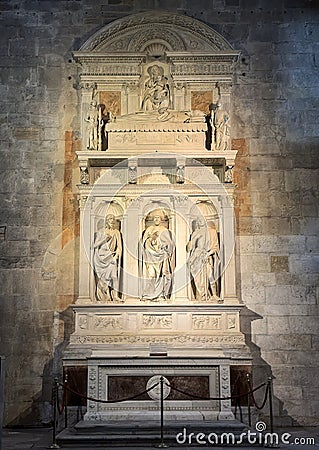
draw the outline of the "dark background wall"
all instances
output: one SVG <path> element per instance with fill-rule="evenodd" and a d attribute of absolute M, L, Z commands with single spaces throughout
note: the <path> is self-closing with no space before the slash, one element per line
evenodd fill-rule
<path fill-rule="evenodd" d="M 49 416 L 50 384 L 53 374 L 59 373 L 59 357 L 72 329 L 72 314 L 68 307 L 77 298 L 78 206 L 75 193 L 78 174 L 75 151 L 80 149 L 79 97 L 78 68 L 72 59 L 72 53 L 91 35 L 106 23 L 129 14 L 156 9 L 163 9 L 197 18 L 209 24 L 241 52 L 233 84 L 232 136 L 234 148 L 238 150 L 235 177 L 238 186 L 236 203 L 238 242 L 239 295 L 249 312 L 243 320 L 256 364 L 262 367 L 259 378 L 271 372 L 275 379 L 276 411 L 287 423 L 318 424 L 319 397 L 318 374 L 318 196 L 318 161 L 319 139 L 318 119 L 319 87 L 319 7 L 316 1 L 296 0 L 109 0 L 1 1 L 0 6 L 0 124 L 1 128 L 0 145 L 1 170 L 0 205 L 1 354 L 6 356 L 6 399 L 5 420 L 6 424 L 46 422 Z"/>

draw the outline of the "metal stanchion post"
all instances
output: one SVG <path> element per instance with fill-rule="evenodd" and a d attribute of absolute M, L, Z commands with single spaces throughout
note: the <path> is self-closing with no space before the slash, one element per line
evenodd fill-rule
<path fill-rule="evenodd" d="M 2 356 L 0 356 L 0 450 L 2 449 L 2 435 L 3 419 L 4 399 L 4 364 L 5 358 Z"/>
<path fill-rule="evenodd" d="M 63 392 L 63 396 L 65 413 L 64 417 L 65 421 L 65 430 L 68 426 L 68 393 L 66 389 L 65 390 L 65 386 L 67 386 L 68 380 L 68 375 L 66 372 L 64 380 Z"/>
<path fill-rule="evenodd" d="M 53 435 L 52 439 L 52 443 L 48 448 L 54 449 L 56 448 L 60 448 L 56 441 L 57 421 L 57 400 L 58 380 L 56 377 L 54 380 L 52 391 L 53 414 L 53 429 L 52 431 Z"/>
<path fill-rule="evenodd" d="M 250 428 L 251 426 L 251 409 L 250 398 L 250 394 L 248 394 L 247 397 L 248 414 L 248 424 Z M 248 385 L 248 391 L 250 391 L 250 374 L 248 373 L 246 374 Z"/>
<path fill-rule="evenodd" d="M 268 387 L 269 403 L 269 407 L 270 425 L 270 432 L 273 433 L 273 401 L 272 394 L 273 396 L 272 383 L 272 376 L 268 377 Z"/>
<path fill-rule="evenodd" d="M 158 448 L 168 448 L 168 445 L 164 443 L 164 388 L 163 390 L 164 379 L 162 375 L 160 378 L 160 398 L 161 418 L 161 440 L 159 444 L 155 446 Z"/>

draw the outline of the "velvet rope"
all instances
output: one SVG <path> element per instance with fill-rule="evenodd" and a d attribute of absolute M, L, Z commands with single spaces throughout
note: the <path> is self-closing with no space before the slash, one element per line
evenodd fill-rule
<path fill-rule="evenodd" d="M 250 393 L 250 395 L 252 399 L 254 406 L 259 410 L 263 409 L 266 403 L 268 397 L 269 389 L 269 385 L 268 383 L 265 392 L 264 399 L 261 405 L 258 405 L 256 401 L 252 390 Z M 251 383 L 249 382 L 250 390 L 251 388 Z"/>
<path fill-rule="evenodd" d="M 190 394 L 177 388 L 172 387 L 172 386 L 165 382 L 167 386 L 171 387 L 171 389 L 187 396 L 198 399 L 203 400 L 212 400 L 216 401 L 229 400 L 244 397 L 258 390 L 267 384 L 268 383 L 263 383 L 252 390 L 249 391 L 243 394 L 240 394 L 227 397 L 203 397 L 192 394 Z"/>
<path fill-rule="evenodd" d="M 65 384 L 59 383 L 59 384 L 62 388 L 84 399 L 100 403 L 118 403 L 126 401 L 132 400 L 150 391 L 155 387 L 159 385 L 161 383 L 157 382 L 159 383 L 156 383 L 146 390 L 143 391 L 131 397 L 125 398 L 118 400 L 108 400 L 96 399 L 92 397 L 86 396 L 78 392 L 77 392 L 69 387 L 64 385 Z"/>

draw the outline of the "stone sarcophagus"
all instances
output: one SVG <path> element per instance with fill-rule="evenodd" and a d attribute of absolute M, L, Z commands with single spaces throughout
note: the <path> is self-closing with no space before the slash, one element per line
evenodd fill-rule
<path fill-rule="evenodd" d="M 238 55 L 222 37 L 205 24 L 187 17 L 162 13 L 148 13 L 128 17 L 110 24 L 89 39 L 74 56 L 81 69 L 81 102 L 82 150 L 77 153 L 80 169 L 79 199 L 81 215 L 81 237 L 79 279 L 79 296 L 75 306 L 75 329 L 64 359 L 65 366 L 84 365 L 88 366 L 88 390 L 90 397 L 110 399 L 135 396 L 136 385 L 143 391 L 153 376 L 162 375 L 193 393 L 196 385 L 202 386 L 202 397 L 218 396 L 228 397 L 230 393 L 230 367 L 238 365 L 249 365 L 251 359 L 240 326 L 240 304 L 236 295 L 235 238 L 232 171 L 235 164 L 236 152 L 231 147 L 231 86 L 233 67 Z M 90 401 L 86 416 L 88 420 L 128 419 L 138 411 L 141 417 L 149 417 L 159 404 L 150 390 L 149 395 L 137 400 L 104 406 Z M 176 398 L 171 391 L 166 398 L 171 418 L 182 417 L 186 410 L 189 418 L 201 412 L 205 417 L 229 419 L 233 417 L 229 400 L 218 402 Z"/>

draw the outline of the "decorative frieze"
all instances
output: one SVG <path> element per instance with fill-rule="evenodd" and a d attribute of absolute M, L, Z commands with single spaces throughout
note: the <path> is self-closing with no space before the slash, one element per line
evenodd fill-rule
<path fill-rule="evenodd" d="M 243 346 L 245 343 L 244 335 L 240 334 L 234 335 L 215 335 L 211 336 L 207 335 L 203 336 L 195 335 L 190 335 L 168 336 L 157 335 L 153 333 L 152 335 L 143 336 L 131 335 L 119 335 L 115 336 L 111 335 L 90 335 L 72 336 L 72 343 L 77 344 L 138 344 L 136 345 L 144 344 L 148 345 L 155 342 L 169 344 L 178 346 L 182 345 L 190 345 L 205 344 L 210 345 Z"/>
<path fill-rule="evenodd" d="M 92 329 L 101 330 L 116 330 L 123 329 L 123 317 L 120 315 L 96 315 L 95 317 L 94 315 L 93 325 Z"/>
<path fill-rule="evenodd" d="M 195 330 L 219 330 L 221 327 L 221 315 L 211 315 L 201 314 L 199 315 L 193 315 L 192 318 L 192 328 Z"/>
<path fill-rule="evenodd" d="M 171 314 L 163 315 L 158 315 L 147 314 L 143 315 L 143 328 L 148 329 L 171 329 L 172 327 L 172 316 Z"/>

